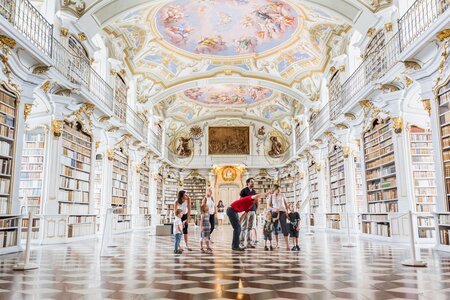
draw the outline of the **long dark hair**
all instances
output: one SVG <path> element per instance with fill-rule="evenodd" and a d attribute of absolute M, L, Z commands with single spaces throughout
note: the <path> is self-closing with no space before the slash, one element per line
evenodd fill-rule
<path fill-rule="evenodd" d="M 224 206 L 222 200 L 219 200 L 217 207 L 223 207 Z"/>
<path fill-rule="evenodd" d="M 181 189 L 178 193 L 178 197 L 177 202 L 180 204 L 184 203 L 183 202 L 183 198 L 186 193 L 186 191 L 182 190 Z"/>

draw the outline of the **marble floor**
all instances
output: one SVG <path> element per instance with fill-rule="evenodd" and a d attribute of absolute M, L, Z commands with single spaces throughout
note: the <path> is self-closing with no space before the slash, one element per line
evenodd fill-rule
<path fill-rule="evenodd" d="M 422 250 L 422 258 L 429 262 L 429 267 L 420 269 L 401 266 L 401 260 L 410 256 L 406 246 L 357 239 L 357 248 L 345 248 L 341 245 L 347 241 L 344 235 L 320 232 L 310 237 L 302 236 L 300 243 L 302 249 L 299 253 L 277 250 L 270 252 L 264 251 L 263 246 L 240 253 L 234 253 L 230 250 L 231 228 L 225 227 L 214 232 L 214 254 L 203 254 L 199 251 L 197 231 L 191 234 L 195 251 L 174 255 L 171 237 L 155 237 L 144 231 L 114 236 L 114 242 L 118 246 L 111 250 L 113 257 L 98 257 L 97 252 L 99 243 L 93 240 L 69 244 L 33 247 L 32 260 L 40 265 L 39 270 L 24 272 L 12 272 L 13 265 L 21 259 L 21 254 L 0 256 L 0 299 L 195 299 L 340 299 L 450 299 L 450 255 L 445 253 Z"/>

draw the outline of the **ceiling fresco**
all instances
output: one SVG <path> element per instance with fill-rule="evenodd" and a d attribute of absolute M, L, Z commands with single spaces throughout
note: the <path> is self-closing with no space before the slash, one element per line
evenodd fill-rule
<path fill-rule="evenodd" d="M 272 0 L 219 0 L 201 1 L 177 0 L 163 6 L 156 14 L 156 27 L 165 40 L 173 45 L 191 53 L 224 56 L 231 56 L 252 53 L 259 53 L 281 45 L 289 39 L 298 28 L 301 23 L 295 10 L 287 2 Z"/>
<path fill-rule="evenodd" d="M 254 86 L 230 84 L 216 84 L 203 87 L 189 89 L 183 92 L 183 96 L 191 100 L 198 101 L 205 104 L 230 105 L 236 105 L 253 104 L 270 98 L 273 94 L 273 90 L 259 86 Z"/>

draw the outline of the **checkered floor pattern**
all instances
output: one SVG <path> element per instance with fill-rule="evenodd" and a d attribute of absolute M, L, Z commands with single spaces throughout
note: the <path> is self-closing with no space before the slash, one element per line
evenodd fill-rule
<path fill-rule="evenodd" d="M 97 255 L 99 243 L 94 240 L 69 244 L 33 247 L 31 260 L 41 266 L 37 271 L 15 272 L 11 269 L 21 258 L 22 254 L 0 256 L 0 299 L 222 299 L 433 299 L 450 299 L 450 255 L 422 249 L 422 258 L 429 262 L 428 268 L 418 269 L 401 266 L 401 260 L 409 256 L 406 246 L 357 239 L 357 248 L 345 248 L 341 245 L 347 241 L 344 235 L 322 232 L 310 237 L 300 236 L 301 251 L 296 253 L 278 249 L 267 253 L 261 244 L 255 249 L 248 250 L 243 253 L 233 253 L 230 248 L 231 228 L 225 227 L 213 233 L 213 254 L 203 254 L 199 251 L 198 232 L 191 232 L 191 246 L 195 251 L 174 255 L 172 237 L 156 237 L 147 232 L 137 232 L 114 236 L 117 247 L 111 250 L 112 257 L 101 258 Z"/>

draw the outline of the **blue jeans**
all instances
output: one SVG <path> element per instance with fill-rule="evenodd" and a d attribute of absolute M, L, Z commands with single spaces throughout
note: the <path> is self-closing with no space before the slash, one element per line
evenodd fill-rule
<path fill-rule="evenodd" d="M 236 249 L 239 248 L 239 241 L 241 230 L 241 226 L 238 213 L 231 207 L 228 207 L 226 212 L 230 222 L 233 228 L 233 234 L 232 249 Z"/>
<path fill-rule="evenodd" d="M 176 233 L 175 236 L 175 245 L 174 252 L 177 252 L 178 251 L 181 240 L 181 233 Z"/>

